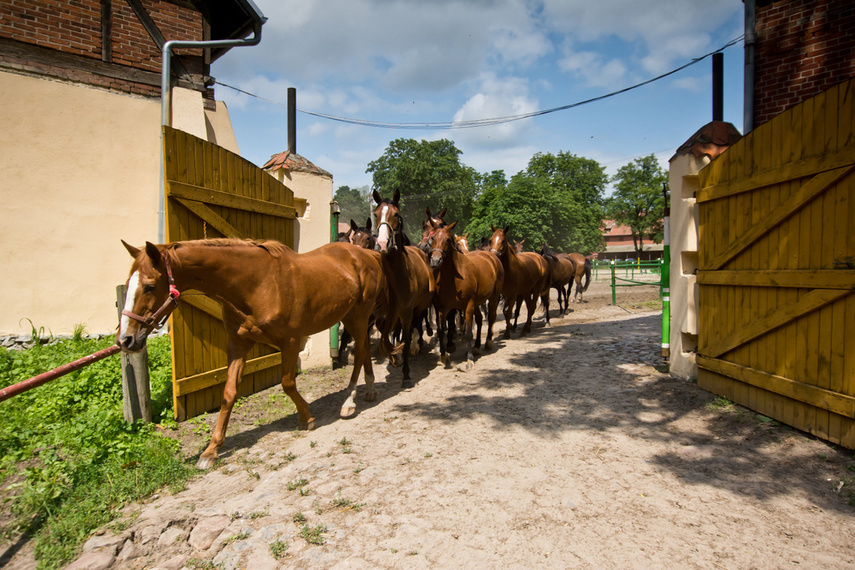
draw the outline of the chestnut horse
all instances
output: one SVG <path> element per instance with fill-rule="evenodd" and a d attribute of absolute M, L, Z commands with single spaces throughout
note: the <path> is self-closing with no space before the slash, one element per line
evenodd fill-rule
<path fill-rule="evenodd" d="M 212 466 L 224 441 L 230 416 L 248 352 L 258 342 L 280 349 L 284 371 L 282 386 L 297 408 L 302 429 L 313 429 L 315 420 L 296 386 L 295 377 L 301 338 L 329 328 L 340 321 L 355 335 L 354 364 L 347 396 L 340 413 L 341 417 L 352 417 L 356 410 L 354 401 L 360 369 L 365 373 L 365 401 L 373 401 L 377 394 L 369 351 L 368 325 L 371 314 L 383 315 L 386 309 L 388 289 L 379 254 L 342 243 L 328 244 L 301 255 L 279 242 L 224 239 L 177 242 L 165 245 L 148 244 L 139 249 L 122 242 L 134 259 L 129 277 L 127 301 L 116 340 L 124 352 L 141 352 L 151 327 L 147 320 L 167 298 L 181 290 L 195 289 L 222 303 L 227 340 L 228 371 L 219 416 L 209 444 L 198 460 L 197 467 L 206 469 Z"/>
<path fill-rule="evenodd" d="M 388 337 L 400 318 L 403 341 L 403 375 L 402 386 L 406 388 L 413 386 L 410 376 L 409 360 L 412 338 L 414 320 L 420 320 L 433 301 L 436 290 L 436 282 L 433 274 L 428 265 L 425 252 L 415 246 L 406 245 L 403 230 L 404 223 L 399 210 L 400 192 L 396 190 L 392 199 L 383 199 L 375 189 L 372 196 L 377 204 L 375 211 L 375 226 L 378 233 L 376 250 L 381 253 L 382 267 L 386 275 L 390 292 L 390 310 L 381 333 L 381 344 L 386 352 L 393 356 Z"/>
<path fill-rule="evenodd" d="M 590 283 L 591 279 L 592 268 L 590 259 L 579 253 L 571 253 L 567 254 L 576 266 L 575 280 L 576 288 L 573 297 L 574 301 L 582 303 L 582 295 L 587 289 Z M 586 277 L 584 287 L 582 284 L 582 276 Z M 570 287 L 568 284 L 568 293 Z M 575 299 L 578 295 L 578 300 Z"/>
<path fill-rule="evenodd" d="M 371 219 L 367 218 L 365 227 L 359 227 L 354 220 L 350 219 L 350 228 L 347 232 L 339 233 L 337 241 L 352 244 L 362 248 L 374 251 L 376 244 L 376 240 L 371 231 Z M 343 367 L 347 362 L 346 349 L 352 337 L 348 330 L 342 326 L 339 344 L 338 365 Z M 372 325 L 368 325 L 370 330 Z"/>
<path fill-rule="evenodd" d="M 496 228 L 490 224 L 493 234 L 490 239 L 490 250 L 499 256 L 505 272 L 502 294 L 505 300 L 503 312 L 506 320 L 506 327 L 503 338 L 508 339 L 512 330 L 511 321 L 514 306 L 524 301 L 527 309 L 527 320 L 521 334 L 525 335 L 531 331 L 532 321 L 538 299 L 549 292 L 551 280 L 550 266 L 539 254 L 532 252 L 517 253 L 508 238 L 509 226 L 503 228 Z"/>
<path fill-rule="evenodd" d="M 485 348 L 492 351 L 492 335 L 499 301 L 504 281 L 504 269 L 497 256 L 485 251 L 479 251 L 464 253 L 457 244 L 453 231 L 456 221 L 446 226 L 434 227 L 430 241 L 430 265 L 435 273 L 437 282 L 437 292 L 435 302 L 439 326 L 440 359 L 446 365 L 448 360 L 446 349 L 445 334 L 446 316 L 450 310 L 456 309 L 464 314 L 464 333 L 467 344 L 466 359 L 466 367 L 470 369 L 474 367 L 472 323 L 474 315 L 478 325 L 478 334 L 474 341 L 474 348 L 480 348 L 480 334 L 482 317 L 480 307 L 486 302 L 488 306 L 487 314 L 488 318 Z"/>
<path fill-rule="evenodd" d="M 569 288 L 576 274 L 576 265 L 567 254 L 554 254 L 551 250 L 548 245 L 544 243 L 541 248 L 540 253 L 549 264 L 551 269 L 551 285 L 557 292 L 559 308 L 559 316 L 563 316 L 565 312 L 569 311 Z M 548 315 L 549 305 L 549 297 L 548 295 L 543 298 L 544 308 Z"/>

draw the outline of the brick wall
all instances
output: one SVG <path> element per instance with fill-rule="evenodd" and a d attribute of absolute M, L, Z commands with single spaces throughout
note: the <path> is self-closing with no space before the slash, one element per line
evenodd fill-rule
<path fill-rule="evenodd" d="M 756 19 L 755 126 L 762 124 L 789 108 L 855 75 L 855 2 L 851 0 L 784 0 L 769 2 L 757 2 Z"/>
<path fill-rule="evenodd" d="M 5 42 L 6 49 L 0 56 L 0 67 L 103 87 L 113 90 L 152 96 L 160 96 L 159 84 L 135 81 L 124 73 L 104 73 L 105 66 L 98 67 L 81 60 L 79 66 L 70 65 L 68 56 L 51 63 L 50 53 L 86 58 L 91 62 L 102 62 L 102 15 L 101 0 L 0 0 L 0 38 L 45 49 L 37 52 L 13 49 L 15 43 Z M 159 74 L 161 69 L 161 52 L 127 2 L 123 0 L 112 0 L 111 5 L 112 35 L 112 61 L 104 63 L 117 69 L 134 70 Z M 203 20 L 200 13 L 162 0 L 141 0 L 142 4 L 166 40 L 203 40 Z M 202 50 L 182 50 L 184 65 L 191 73 L 202 74 L 203 70 Z"/>

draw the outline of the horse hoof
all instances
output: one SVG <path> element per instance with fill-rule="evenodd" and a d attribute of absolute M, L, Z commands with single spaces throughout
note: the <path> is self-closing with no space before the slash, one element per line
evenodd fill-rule
<path fill-rule="evenodd" d="M 447 365 L 448 363 L 449 358 L 448 354 L 444 354 L 446 353 L 440 355 L 440 361 L 443 365 Z"/>
<path fill-rule="evenodd" d="M 414 388 L 414 382 L 409 378 L 407 378 L 402 380 L 402 386 L 401 384 L 402 389 L 409 389 Z"/>
<path fill-rule="evenodd" d="M 310 431 L 315 428 L 315 419 L 311 418 L 310 420 L 303 422 L 305 421 L 300 420 L 299 424 L 301 430 Z M 355 405 L 353 413 L 355 412 Z M 343 407 L 342 412 L 345 411 Z"/>
<path fill-rule="evenodd" d="M 486 351 L 492 351 L 494 347 L 492 340 L 487 340 L 484 346 Z"/>
<path fill-rule="evenodd" d="M 196 468 L 200 470 L 207 470 L 211 469 L 216 461 L 217 457 L 216 456 L 212 457 L 208 457 L 201 455 L 196 464 Z"/>
<path fill-rule="evenodd" d="M 356 412 L 356 406 L 353 404 L 349 404 L 343 406 L 340 411 L 340 418 L 345 419 L 350 418 L 354 416 Z"/>
<path fill-rule="evenodd" d="M 467 360 L 463 362 L 462 362 L 458 365 L 457 369 L 462 372 L 468 372 L 473 370 L 474 368 L 474 362 L 471 360 Z"/>
<path fill-rule="evenodd" d="M 377 397 L 377 391 L 375 390 L 371 392 L 366 391 L 364 395 L 364 401 L 369 402 L 373 402 Z"/>

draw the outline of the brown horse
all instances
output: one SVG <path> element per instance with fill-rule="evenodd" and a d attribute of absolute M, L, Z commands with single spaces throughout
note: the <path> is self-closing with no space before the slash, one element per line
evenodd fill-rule
<path fill-rule="evenodd" d="M 514 306 L 524 301 L 527 308 L 527 320 L 521 334 L 525 335 L 531 331 L 532 320 L 538 298 L 549 292 L 551 277 L 549 264 L 538 254 L 533 252 L 517 253 L 508 238 L 509 226 L 503 228 L 496 228 L 490 224 L 493 234 L 490 239 L 490 250 L 499 256 L 503 266 L 505 274 L 502 294 L 505 298 L 504 313 L 506 324 L 504 339 L 510 338 L 511 327 L 511 318 Z"/>
<path fill-rule="evenodd" d="M 281 386 L 297 407 L 302 429 L 313 429 L 315 420 L 296 386 L 295 377 L 301 338 L 326 329 L 341 321 L 355 336 L 354 363 L 346 400 L 341 409 L 341 417 L 351 417 L 356 411 L 354 400 L 360 369 L 365 373 L 365 401 L 373 401 L 377 395 L 369 349 L 368 325 L 371 314 L 383 315 L 386 309 L 388 289 L 379 254 L 342 243 L 331 243 L 301 255 L 280 243 L 272 241 L 256 242 L 236 240 L 202 240 L 159 245 L 148 243 L 141 250 L 122 242 L 134 259 L 129 278 L 127 302 L 116 341 L 125 352 L 138 352 L 144 348 L 149 327 L 145 321 L 174 290 L 195 289 L 222 303 L 227 339 L 228 372 L 219 416 L 209 444 L 198 460 L 197 467 L 206 469 L 212 466 L 224 441 L 229 420 L 248 351 L 258 342 L 281 349 L 284 374 Z"/>
<path fill-rule="evenodd" d="M 403 232 L 404 223 L 399 210 L 400 193 L 396 190 L 392 199 L 385 199 L 375 190 L 372 195 L 377 205 L 375 211 L 375 226 L 377 230 L 377 250 L 381 253 L 383 269 L 388 280 L 390 292 L 390 306 L 389 317 L 381 330 L 381 343 L 386 351 L 393 357 L 388 337 L 400 318 L 403 340 L 403 387 L 413 386 L 410 376 L 409 360 L 414 320 L 420 320 L 433 301 L 436 290 L 436 282 L 433 274 L 428 265 L 425 253 L 417 247 L 406 245 Z"/>
<path fill-rule="evenodd" d="M 551 250 L 548 245 L 544 243 L 539 254 L 545 258 L 551 269 L 551 287 L 555 289 L 557 293 L 559 308 L 559 316 L 563 316 L 566 311 L 569 311 L 569 293 L 566 288 L 574 279 L 576 272 L 576 264 L 565 254 L 554 254 Z M 543 298 L 544 309 L 548 316 L 549 304 L 549 294 Z"/>
<path fill-rule="evenodd" d="M 480 335 L 482 316 L 480 310 L 482 304 L 487 303 L 488 324 L 485 348 L 490 351 L 493 347 L 492 336 L 499 301 L 504 281 L 504 269 L 498 257 L 488 252 L 480 251 L 465 253 L 460 249 L 452 232 L 458 222 L 454 222 L 446 226 L 434 228 L 431 238 L 430 265 L 435 273 L 437 281 L 437 292 L 435 302 L 439 325 L 440 360 L 445 364 L 448 359 L 444 332 L 446 316 L 450 310 L 456 309 L 464 314 L 464 333 L 467 344 L 466 367 L 470 369 L 474 366 L 472 322 L 474 316 L 478 325 L 478 334 L 474 341 L 474 348 L 480 348 Z"/>
<path fill-rule="evenodd" d="M 579 253 L 572 253 L 567 254 L 576 266 L 576 272 L 574 278 L 576 288 L 573 297 L 574 301 L 582 303 L 582 295 L 587 289 L 590 283 L 591 279 L 592 268 L 590 259 Z M 585 283 L 583 287 L 582 283 L 583 275 L 585 278 Z M 571 286 L 568 285 L 568 293 Z M 578 300 L 576 299 L 578 295 Z"/>
<path fill-rule="evenodd" d="M 350 229 L 346 232 L 339 235 L 338 241 L 349 243 L 356 245 L 365 249 L 374 250 L 376 246 L 376 239 L 372 232 L 372 226 L 371 219 L 367 218 L 365 227 L 359 227 L 354 220 L 350 220 Z"/>

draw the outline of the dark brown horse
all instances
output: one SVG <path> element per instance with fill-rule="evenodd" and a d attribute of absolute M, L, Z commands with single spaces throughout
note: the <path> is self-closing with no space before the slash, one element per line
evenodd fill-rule
<path fill-rule="evenodd" d="M 576 272 L 576 265 L 567 254 L 554 254 L 545 242 L 542 246 L 540 253 L 549 264 L 551 269 L 551 286 L 556 290 L 558 299 L 559 309 L 559 316 L 563 316 L 565 312 L 569 311 L 569 292 L 568 288 L 574 279 Z M 549 304 L 549 297 L 547 294 L 543 299 L 544 309 L 548 316 Z"/>
<path fill-rule="evenodd" d="M 404 223 L 399 210 L 400 193 L 396 190 L 392 199 L 385 199 L 375 190 L 372 195 L 377 205 L 375 209 L 375 225 L 377 232 L 377 249 L 382 255 L 382 266 L 388 280 L 390 292 L 390 316 L 381 330 L 381 343 L 392 359 L 394 358 L 387 337 L 400 319 L 403 339 L 403 387 L 413 386 L 410 376 L 409 360 L 414 320 L 420 320 L 433 301 L 436 290 L 436 282 L 433 274 L 428 265 L 425 253 L 417 247 L 406 245 L 403 230 Z"/>
<path fill-rule="evenodd" d="M 491 226 L 493 233 L 490 239 L 490 248 L 492 252 L 498 255 L 502 263 L 505 272 L 502 294 L 505 300 L 504 313 L 506 324 L 504 338 L 510 338 L 511 327 L 511 318 L 514 306 L 524 301 L 527 309 L 527 320 L 521 334 L 524 335 L 530 332 L 537 300 L 549 292 L 551 277 L 549 265 L 539 254 L 532 252 L 517 253 L 508 238 L 509 226 L 502 229 Z"/>
<path fill-rule="evenodd" d="M 356 245 L 365 249 L 374 250 L 376 246 L 376 239 L 372 232 L 372 223 L 370 218 L 367 218 L 365 227 L 359 227 L 354 220 L 350 220 L 350 229 L 346 232 L 339 235 L 338 241 L 349 243 Z"/>
<path fill-rule="evenodd" d="M 490 351 L 493 346 L 492 340 L 493 328 L 504 280 L 504 269 L 497 256 L 489 252 L 479 251 L 464 253 L 457 244 L 453 231 L 458 222 L 454 222 L 446 226 L 434 228 L 430 241 L 430 264 L 436 276 L 437 284 L 437 292 L 435 302 L 440 327 L 439 336 L 441 361 L 446 365 L 448 359 L 444 332 L 446 317 L 449 311 L 455 309 L 463 313 L 464 319 L 464 333 L 467 344 L 466 365 L 470 370 L 474 365 L 473 347 L 479 349 L 482 316 L 480 310 L 482 304 L 487 303 L 487 311 L 488 321 L 485 348 Z M 473 315 L 478 325 L 478 333 L 473 345 L 472 325 Z"/>
<path fill-rule="evenodd" d="M 590 259 L 579 253 L 572 253 L 567 254 L 576 266 L 576 273 L 574 277 L 576 287 L 573 298 L 575 302 L 582 303 L 582 295 L 587 289 L 590 283 L 591 279 L 592 268 Z M 582 282 L 583 275 L 586 279 L 583 287 Z M 568 284 L 568 292 L 570 287 Z M 578 295 L 578 301 L 576 298 Z"/>
<path fill-rule="evenodd" d="M 281 349 L 284 374 L 281 386 L 297 407 L 302 429 L 313 429 L 315 420 L 296 386 L 295 377 L 301 338 L 326 329 L 341 321 L 355 336 L 354 365 L 346 399 L 340 413 L 343 418 L 354 415 L 356 408 L 354 400 L 360 369 L 365 373 L 365 401 L 372 401 L 377 395 L 369 349 L 368 325 L 371 314 L 383 315 L 386 310 L 388 289 L 379 254 L 342 243 L 331 243 L 301 255 L 280 243 L 272 241 L 204 240 L 158 245 L 148 243 L 141 249 L 124 244 L 134 260 L 129 277 L 127 302 L 116 340 L 125 352 L 137 352 L 143 349 L 149 327 L 145 322 L 170 294 L 173 288 L 179 290 L 196 289 L 221 303 L 227 336 L 228 372 L 219 416 L 209 444 L 198 460 L 197 467 L 206 469 L 212 466 L 223 443 L 247 355 L 253 344 L 262 343 Z"/>

